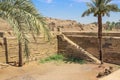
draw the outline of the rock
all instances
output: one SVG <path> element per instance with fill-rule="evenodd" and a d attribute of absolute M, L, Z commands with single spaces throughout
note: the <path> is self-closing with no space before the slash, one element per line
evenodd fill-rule
<path fill-rule="evenodd" d="M 113 67 L 110 66 L 109 68 L 105 68 L 104 71 L 98 73 L 97 78 L 102 78 L 100 77 L 106 76 L 112 73 L 113 71 Z"/>

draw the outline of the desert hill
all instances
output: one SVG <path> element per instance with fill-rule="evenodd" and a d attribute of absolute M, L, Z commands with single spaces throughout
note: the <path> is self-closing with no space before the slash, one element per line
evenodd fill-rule
<path fill-rule="evenodd" d="M 68 32 L 78 32 L 82 31 L 89 32 L 97 32 L 97 30 L 98 28 L 96 23 L 86 24 L 82 24 L 74 20 L 64 20 L 53 18 L 45 17 L 45 20 L 49 29 L 51 30 L 49 31 L 57 32 L 55 31 Z M 10 26 L 6 21 L 0 18 L 0 32 L 8 32 L 8 33 L 12 32 L 12 28 Z M 103 31 L 104 31 L 106 26 L 108 25 L 104 24 L 103 27 Z M 113 29 L 113 30 L 117 31 L 114 29 Z"/>
<path fill-rule="evenodd" d="M 78 31 L 76 32 L 81 31 L 97 31 L 97 25 L 95 24 L 82 24 L 74 20 L 64 20 L 52 18 L 46 18 L 46 21 L 50 30 L 52 31 L 56 31 L 57 29 L 61 29 L 59 30 L 63 32 L 66 31 L 64 32 L 68 31 L 67 32 L 71 31 L 75 32 L 73 31 Z"/>

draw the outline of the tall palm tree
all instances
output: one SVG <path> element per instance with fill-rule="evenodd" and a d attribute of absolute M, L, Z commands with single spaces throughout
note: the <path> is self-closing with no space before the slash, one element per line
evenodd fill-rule
<path fill-rule="evenodd" d="M 111 1 L 113 0 L 91 0 L 92 3 L 87 3 L 87 5 L 89 9 L 85 11 L 82 15 L 82 17 L 87 16 L 85 15 L 89 16 L 88 15 L 93 13 L 96 18 L 97 16 L 98 20 L 98 33 L 99 47 L 99 52 L 100 56 L 101 64 L 103 64 L 103 60 L 102 45 L 102 17 L 106 15 L 107 15 L 109 18 L 110 14 L 109 15 L 110 11 L 117 12 L 119 12 L 120 10 L 116 4 L 112 4 Z"/>
<path fill-rule="evenodd" d="M 34 6 L 31 0 L 0 0 L 0 17 L 8 22 L 9 22 L 9 23 L 11 26 L 18 40 L 19 44 L 19 66 L 22 66 L 22 53 L 20 52 L 22 48 L 21 49 L 21 45 L 24 44 L 25 47 L 24 48 L 25 53 L 27 54 L 25 54 L 28 58 L 29 54 L 28 43 L 29 43 L 28 36 L 29 38 L 28 34 L 31 34 L 35 39 L 35 35 L 38 34 L 43 33 L 48 34 L 48 31 L 46 27 L 45 26 L 45 21 L 44 19 L 39 13 Z"/>

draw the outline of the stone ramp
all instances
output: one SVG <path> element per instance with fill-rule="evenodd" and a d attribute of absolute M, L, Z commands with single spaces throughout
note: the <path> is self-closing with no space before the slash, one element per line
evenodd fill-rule
<path fill-rule="evenodd" d="M 65 40 L 70 44 L 80 50 L 80 52 L 88 57 L 94 62 L 98 64 L 100 64 L 100 60 L 99 60 L 91 54 L 83 49 L 83 48 L 78 45 L 68 38 L 63 34 L 61 34 L 64 39 Z"/>
<path fill-rule="evenodd" d="M 98 79 L 101 80 L 120 80 L 120 69 L 116 71 L 105 77 Z"/>

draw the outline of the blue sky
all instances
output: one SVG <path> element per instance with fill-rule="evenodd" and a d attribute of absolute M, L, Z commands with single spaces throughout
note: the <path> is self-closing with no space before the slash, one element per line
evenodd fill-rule
<path fill-rule="evenodd" d="M 68 19 L 75 20 L 81 23 L 86 23 L 84 24 L 88 23 L 95 22 L 97 21 L 97 18 L 92 15 L 84 17 L 81 17 L 82 13 L 87 9 L 86 2 L 90 2 L 90 0 L 32 0 L 35 6 L 43 16 L 47 17 L 51 17 L 56 18 L 68 20 Z M 120 20 L 120 13 L 116 12 L 118 13 L 112 13 L 111 11 L 111 16 L 109 17 L 103 17 L 103 22 L 110 21 L 116 21 Z M 118 4 L 118 5 L 120 9 L 120 0 L 115 0 L 112 2 Z"/>

